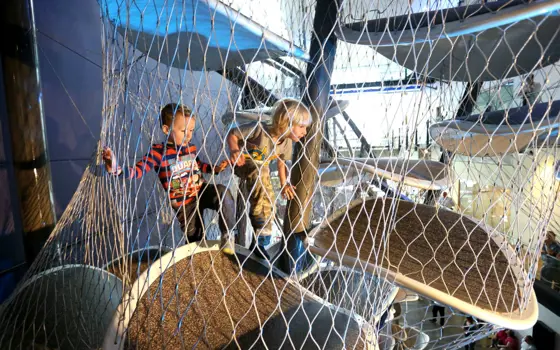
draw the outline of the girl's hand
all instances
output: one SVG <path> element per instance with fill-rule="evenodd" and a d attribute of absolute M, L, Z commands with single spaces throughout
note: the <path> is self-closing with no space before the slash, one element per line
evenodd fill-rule
<path fill-rule="evenodd" d="M 232 151 L 231 153 L 230 160 L 231 164 L 233 164 L 237 166 L 241 166 L 245 165 L 245 158 L 243 154 L 239 151 Z"/>
<path fill-rule="evenodd" d="M 295 190 L 295 186 L 292 186 L 291 184 L 288 184 L 284 185 L 281 191 L 282 197 L 287 200 L 291 200 L 295 198 L 296 196 Z"/>

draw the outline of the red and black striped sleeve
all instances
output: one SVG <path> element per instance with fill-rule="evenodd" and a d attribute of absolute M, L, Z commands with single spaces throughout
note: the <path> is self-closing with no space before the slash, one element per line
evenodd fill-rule
<path fill-rule="evenodd" d="M 196 160 L 198 165 L 201 170 L 202 173 L 212 174 L 214 173 L 214 169 L 210 164 L 203 162 L 197 157 Z"/>
<path fill-rule="evenodd" d="M 135 166 L 128 169 L 129 174 L 123 174 L 128 178 L 141 178 L 145 174 L 155 167 L 160 165 L 163 157 L 162 148 L 154 145 L 151 150 L 139 161 L 135 165 Z"/>

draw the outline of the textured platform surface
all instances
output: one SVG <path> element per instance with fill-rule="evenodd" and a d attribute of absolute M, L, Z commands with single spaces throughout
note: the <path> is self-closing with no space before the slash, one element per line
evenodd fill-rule
<path fill-rule="evenodd" d="M 162 279 L 152 285 L 139 303 L 131 320 L 128 335 L 127 347 L 137 349 L 158 348 L 219 349 L 223 348 L 262 349 L 266 347 L 270 349 L 342 349 L 346 348 L 363 349 L 366 344 L 359 325 L 345 314 L 338 314 L 312 299 L 302 295 L 303 291 L 282 278 L 270 274 L 267 268 L 252 260 L 244 261 L 242 271 L 236 260 L 218 252 L 204 252 L 185 259 L 167 269 Z"/>
<path fill-rule="evenodd" d="M 469 218 L 447 210 L 437 210 L 433 207 L 402 201 L 394 204 L 392 199 L 380 200 L 371 199 L 345 210 L 341 215 L 332 217 L 329 224 L 323 224 L 321 228 L 314 233 L 314 246 L 341 256 L 345 255 L 379 265 L 475 306 L 496 312 L 508 313 L 515 311 L 520 294 L 515 277 L 503 252 L 485 230 Z M 392 230 L 385 229 L 386 225 L 393 225 Z"/>

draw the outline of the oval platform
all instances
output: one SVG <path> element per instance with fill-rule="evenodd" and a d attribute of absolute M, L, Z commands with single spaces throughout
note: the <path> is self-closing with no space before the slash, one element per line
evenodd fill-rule
<path fill-rule="evenodd" d="M 560 125 L 557 119 L 560 114 L 560 101 L 555 101 L 550 104 L 548 102 L 535 105 L 531 107 L 527 106 L 515 108 L 505 111 L 496 111 L 485 113 L 482 116 L 478 114 L 446 121 L 435 124 L 430 127 L 430 136 L 436 143 L 449 152 L 470 156 L 498 156 L 510 153 L 521 152 L 534 141 L 536 142 L 540 139 L 539 135 L 546 133 L 552 128 L 556 128 Z"/>
<path fill-rule="evenodd" d="M 517 258 L 515 252 L 499 234 L 490 235 L 483 224 L 456 213 L 410 202 L 390 199 L 356 200 L 338 211 L 310 232 L 306 244 L 311 252 L 346 266 L 362 263 L 370 273 L 386 273 L 392 276 L 396 284 L 480 319 L 504 327 L 517 330 L 531 328 L 537 320 L 538 310 L 534 291 L 527 285 L 529 279 L 520 268 L 522 264 Z M 521 310 L 517 300 L 526 300 L 526 306 Z M 391 225 L 390 231 L 386 225 Z"/>
<path fill-rule="evenodd" d="M 304 349 L 309 348 L 340 349 L 344 348 L 373 349 L 373 343 L 369 341 L 370 327 L 332 309 L 321 299 L 308 292 L 289 279 L 280 276 L 282 272 L 268 268 L 251 258 L 247 258 L 249 251 L 237 246 L 237 259 L 219 252 L 219 241 L 185 245 L 167 254 L 153 264 L 142 275 L 125 297 L 106 334 L 104 349 L 121 349 L 125 346 L 144 348 L 153 342 L 161 345 L 164 335 L 167 348 L 192 348 L 195 344 L 204 348 L 262 348 L 264 342 L 272 349 L 291 348 Z M 166 313 L 160 305 L 166 305 Z"/>
<path fill-rule="evenodd" d="M 436 190 L 444 189 L 450 186 L 451 182 L 449 178 L 449 169 L 445 164 L 436 161 L 426 160 L 395 158 L 381 158 L 377 159 L 371 158 L 338 158 L 330 162 L 337 163 L 345 167 L 356 169 L 357 172 L 365 171 L 395 182 L 401 182 L 405 185 L 421 189 Z"/>
<path fill-rule="evenodd" d="M 181 6 L 166 0 L 135 0 L 134 6 L 129 6 L 126 11 L 121 10 L 122 0 L 102 0 L 102 9 L 110 20 L 116 27 L 117 32 L 124 36 L 136 49 L 157 61 L 179 69 L 216 71 L 229 67 L 243 66 L 248 62 L 254 62 L 282 56 L 290 56 L 308 60 L 308 54 L 289 41 L 275 34 L 232 8 L 217 0 L 195 1 L 191 0 L 183 1 Z M 162 13 L 167 20 L 161 21 Z"/>
<path fill-rule="evenodd" d="M 329 161 L 325 162 L 320 162 L 318 172 L 321 186 L 332 187 L 336 187 L 341 185 L 358 175 L 356 167 L 343 166 L 339 164 L 335 161 Z"/>
<path fill-rule="evenodd" d="M 560 25 L 560 17 L 553 12 L 560 10 L 560 2 L 556 0 L 537 1 L 507 0 L 425 12 L 341 25 L 336 37 L 349 43 L 371 46 L 379 53 L 412 71 L 438 79 L 458 81 L 490 81 L 514 77 L 524 73 L 533 71 L 537 66 L 542 67 L 553 64 L 560 59 L 560 37 L 557 33 L 557 29 Z"/>
<path fill-rule="evenodd" d="M 30 349 L 41 345 L 51 349 L 96 349 L 102 346 L 105 332 L 111 323 L 122 296 L 122 282 L 114 275 L 100 268 L 84 265 L 66 265 L 41 272 L 24 283 L 9 300 L 5 302 L 0 311 L 0 321 L 5 337 L 0 337 L 3 341 L 10 340 L 11 345 L 0 343 L 0 349 L 15 348 L 16 344 L 24 349 Z M 7 329 L 11 330 L 9 335 Z"/>

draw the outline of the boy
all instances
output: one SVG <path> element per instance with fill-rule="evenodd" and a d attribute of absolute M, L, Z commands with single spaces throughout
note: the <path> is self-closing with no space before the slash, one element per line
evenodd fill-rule
<path fill-rule="evenodd" d="M 272 224 L 275 213 L 275 194 L 271 185 L 269 163 L 277 159 L 282 196 L 291 201 L 295 196 L 294 187 L 287 183 L 287 174 L 285 160 L 292 156 L 292 142 L 297 142 L 307 134 L 307 128 L 311 123 L 311 115 L 308 109 L 300 102 L 292 99 L 283 99 L 276 104 L 272 118 L 272 126 L 267 126 L 260 123 L 251 123 L 236 127 L 228 134 L 227 141 L 230 151 L 230 162 L 236 166 L 235 173 L 245 182 L 249 195 L 249 217 L 257 238 L 257 254 L 266 259 L 271 260 L 264 247 L 269 244 L 272 231 Z"/>
<path fill-rule="evenodd" d="M 228 160 L 224 161 L 214 168 L 198 159 L 196 146 L 190 143 L 195 128 L 196 116 L 185 106 L 172 103 L 165 106 L 161 111 L 160 122 L 163 133 L 167 135 L 167 143 L 153 144 L 151 149 L 134 167 L 123 169 L 117 166 L 111 150 L 107 148 L 104 150 L 103 157 L 108 172 L 117 175 L 123 175 L 127 178 L 139 178 L 149 171 L 154 168 L 164 189 L 168 193 L 171 205 L 177 212 L 177 217 L 186 236 L 188 242 L 200 241 L 203 237 L 203 229 L 202 218 L 198 215 L 197 210 L 209 209 L 218 211 L 222 246 L 224 253 L 229 254 L 234 254 L 234 246 L 228 231 L 233 229 L 234 221 L 234 201 L 229 191 L 222 184 L 208 185 L 201 176 L 201 172 L 218 174 L 229 165 Z"/>

